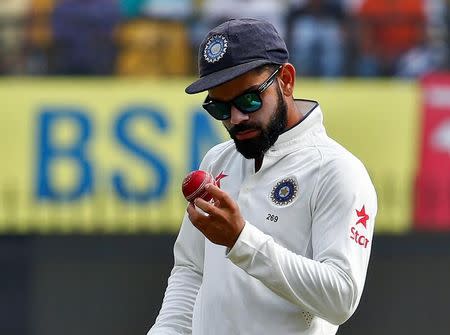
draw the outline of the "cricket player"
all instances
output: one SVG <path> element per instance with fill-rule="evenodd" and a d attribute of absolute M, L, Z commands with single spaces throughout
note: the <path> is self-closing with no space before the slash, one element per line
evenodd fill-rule
<path fill-rule="evenodd" d="M 188 94 L 208 91 L 202 107 L 214 118 L 220 121 L 229 132 L 231 139 L 212 148 L 205 156 L 200 167 L 216 177 L 220 187 L 208 183 L 207 190 L 214 197 L 210 203 L 198 198 L 188 206 L 174 249 L 174 265 L 159 315 L 148 333 L 152 335 L 192 334 L 197 335 L 264 335 L 335 334 L 339 325 L 345 322 L 355 311 L 362 295 L 370 253 L 377 206 L 375 190 L 363 164 L 347 150 L 327 136 L 323 123 L 323 116 L 318 102 L 293 98 L 296 70 L 289 62 L 286 45 L 272 25 L 266 21 L 251 19 L 234 19 L 220 25 L 209 32 L 199 49 L 199 79 L 185 89 Z"/>

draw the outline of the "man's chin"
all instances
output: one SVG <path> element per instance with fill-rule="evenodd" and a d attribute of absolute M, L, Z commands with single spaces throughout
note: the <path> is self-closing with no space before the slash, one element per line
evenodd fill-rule
<path fill-rule="evenodd" d="M 234 139 L 235 144 L 237 151 L 241 154 L 247 159 L 254 159 L 263 156 L 267 149 L 265 151 L 265 149 L 261 147 L 261 141 L 259 137 L 257 139 L 241 140 Z"/>

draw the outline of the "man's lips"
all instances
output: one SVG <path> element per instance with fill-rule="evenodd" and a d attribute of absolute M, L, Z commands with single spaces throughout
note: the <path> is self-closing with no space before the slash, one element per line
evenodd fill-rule
<path fill-rule="evenodd" d="M 252 138 L 258 135 L 259 135 L 260 131 L 259 129 L 248 129 L 250 130 L 241 131 L 236 133 L 235 135 L 236 139 L 240 140 L 244 140 Z"/>

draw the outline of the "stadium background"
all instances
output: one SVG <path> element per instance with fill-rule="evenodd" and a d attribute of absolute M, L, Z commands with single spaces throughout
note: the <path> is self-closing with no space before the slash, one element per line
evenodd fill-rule
<path fill-rule="evenodd" d="M 226 137 L 223 127 L 207 116 L 200 107 L 202 96 L 187 96 L 183 90 L 195 74 L 195 36 L 213 19 L 207 20 L 207 1 L 149 1 L 96 1 L 4 0 L 0 6 L 0 154 L 3 159 L 0 168 L 0 334 L 34 335 L 71 334 L 144 334 L 158 313 L 172 262 L 172 248 L 185 206 L 180 190 L 181 181 L 186 173 L 196 168 L 206 150 Z M 427 16 L 427 21 L 412 21 L 431 32 L 425 44 L 433 56 L 426 66 L 409 66 L 416 71 L 403 72 L 391 64 L 385 64 L 375 73 L 359 72 L 352 59 L 362 54 L 358 36 L 346 40 L 346 59 L 340 73 L 316 72 L 298 76 L 296 96 L 320 101 L 329 134 L 349 149 L 366 164 L 379 194 L 379 211 L 365 294 L 356 314 L 340 329 L 339 334 L 398 334 L 449 333 L 450 325 L 447 314 L 450 309 L 450 134 L 450 80 L 448 76 L 448 2 L 429 0 L 420 4 L 441 3 L 443 19 Z M 73 28 L 79 36 L 98 34 L 95 41 L 72 43 Z M 295 22 L 290 6 L 296 1 L 284 1 L 286 22 Z M 359 21 L 355 14 L 348 14 L 338 22 L 347 25 Z M 437 149 L 431 140 L 436 129 L 440 129 L 441 146 Z M 251 2 L 232 1 L 244 13 Z M 72 27 L 62 25 L 65 16 L 78 20 Z M 412 51 L 423 45 L 423 40 L 409 46 Z M 293 36 L 292 25 L 286 24 L 286 35 Z M 398 6 L 415 2 L 396 0 Z M 299 18 L 306 14 L 295 7 Z"/>

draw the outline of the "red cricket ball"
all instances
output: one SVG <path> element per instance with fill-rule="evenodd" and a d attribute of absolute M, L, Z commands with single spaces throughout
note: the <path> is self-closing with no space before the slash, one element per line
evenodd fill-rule
<path fill-rule="evenodd" d="M 215 179 L 209 172 L 201 170 L 196 170 L 189 173 L 184 179 L 182 185 L 182 190 L 183 194 L 187 201 L 192 202 L 199 197 L 207 201 L 211 201 L 212 197 L 204 188 L 206 184 L 211 183 L 217 185 Z"/>

